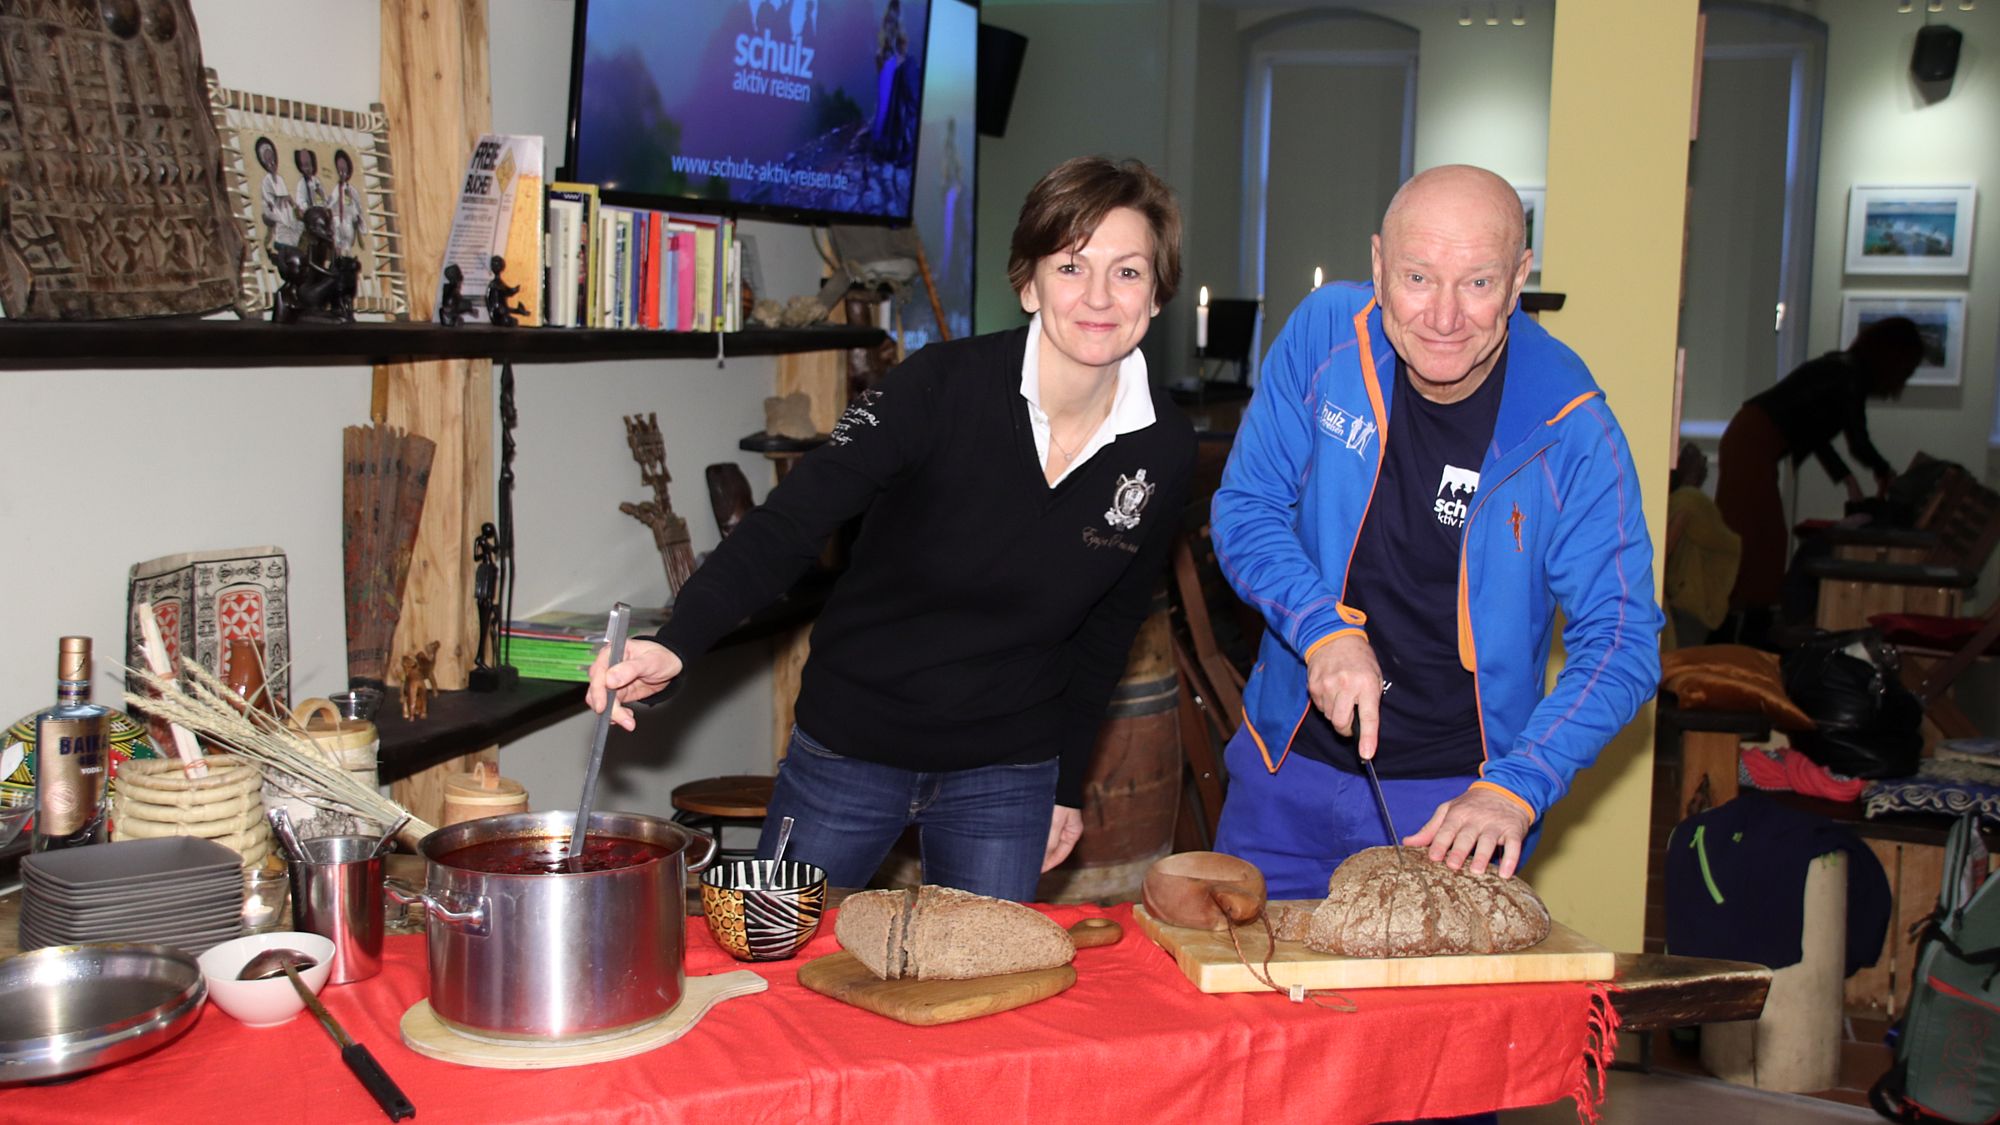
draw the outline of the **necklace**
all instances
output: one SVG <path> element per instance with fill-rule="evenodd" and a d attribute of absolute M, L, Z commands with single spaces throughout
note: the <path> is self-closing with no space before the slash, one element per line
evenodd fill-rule
<path fill-rule="evenodd" d="M 1048 434 L 1050 442 L 1058 452 L 1063 455 L 1065 465 L 1075 462 L 1076 454 L 1062 444 L 1056 437 L 1053 425 L 1051 425 Z"/>

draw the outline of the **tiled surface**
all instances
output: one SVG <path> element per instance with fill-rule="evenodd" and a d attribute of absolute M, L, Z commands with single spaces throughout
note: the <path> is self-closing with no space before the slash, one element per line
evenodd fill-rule
<path fill-rule="evenodd" d="M 1722 1083 L 1714 1079 L 1660 1071 L 1649 1073 L 1613 1070 L 1602 1110 L 1604 1125 L 1687 1125 L 1690 1121 L 1711 1125 L 1818 1125 L 1824 1123 L 1881 1121 L 1872 1111 L 1810 1097 L 1768 1093 Z M 1567 1100 L 1547 1106 L 1500 1113 L 1501 1125 L 1575 1125 L 1578 1119 L 1574 1104 Z"/>
<path fill-rule="evenodd" d="M 1868 1106 L 1867 1090 L 1890 1066 L 1893 1054 L 1881 1041 L 1886 1027 L 1879 1021 L 1858 1019 L 1847 1021 L 1838 1084 L 1832 1089 L 1805 1094 L 1781 1094 L 1725 1083 L 1709 1075 L 1701 1064 L 1697 1039 L 1664 1031 L 1650 1035 L 1651 1054 L 1643 1057 L 1635 1038 L 1621 1033 L 1618 1056 L 1621 1068 L 1613 1072 L 1604 1108 L 1604 1125 L 1678 1125 L 1693 1120 L 1709 1125 L 1733 1125 L 1738 1122 L 1777 1125 L 1812 1122 L 1881 1121 Z M 1577 1120 L 1573 1103 L 1566 1101 L 1554 1105 L 1500 1114 L 1502 1125 L 1569 1125 Z"/>

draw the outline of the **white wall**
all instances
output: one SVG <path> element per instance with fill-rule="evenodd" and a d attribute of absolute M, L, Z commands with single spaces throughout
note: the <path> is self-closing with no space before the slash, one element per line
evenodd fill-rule
<path fill-rule="evenodd" d="M 1899 469 L 1919 450 L 1984 471 L 1995 414 L 1996 334 L 2000 331 L 2000 151 L 2000 4 L 1981 4 L 1968 13 L 1954 5 L 1931 19 L 1958 28 L 1966 37 L 1951 95 L 1933 106 L 1921 104 L 1907 70 L 1924 5 L 1908 16 L 1870 0 L 1822 0 L 1811 11 L 1829 24 L 1827 95 L 1821 159 L 1809 350 L 1814 355 L 1846 344 L 1838 338 L 1842 290 L 1968 291 L 1964 382 L 1960 388 L 1913 388 L 1896 404 L 1875 404 L 1870 411 L 1872 435 L 1886 458 Z M 1905 278 L 1847 275 L 1843 272 L 1849 187 L 1858 184 L 1944 184 L 1971 182 L 1980 186 L 1970 278 Z M 1800 472 L 1799 515 L 1839 513 L 1843 495 L 1810 463 Z"/>
<path fill-rule="evenodd" d="M 66 632 L 90 633 L 104 656 L 122 651 L 127 570 L 133 562 L 178 551 L 271 543 L 285 548 L 290 560 L 295 699 L 345 686 L 339 467 L 341 427 L 366 422 L 371 375 L 367 368 L 311 367 L 294 369 L 101 372 L 0 372 L 0 415 L 14 420 L 6 468 L 0 471 L 0 516 L 16 533 L 3 571 L 10 596 L 5 644 L 0 644 L 0 714 L 26 713 L 51 699 L 55 639 Z M 554 607 L 596 610 L 621 597 L 644 604 L 663 601 L 667 586 L 648 530 L 616 511 L 619 500 L 646 498 L 625 446 L 621 414 L 658 411 L 677 503 L 701 552 L 717 540 L 701 470 L 710 462 L 736 460 L 760 494 L 772 477 L 764 460 L 735 450 L 735 440 L 762 427 L 762 398 L 771 393 L 775 360 L 636 362 L 519 367 L 518 614 Z M 379 25 L 376 5 L 356 2 L 342 20 L 322 19 L 324 5 L 298 0 L 192 0 L 206 61 L 230 87 L 357 109 L 379 100 Z M 769 771 L 768 648 L 758 643 L 714 656 L 675 705 L 613 745 L 606 798 L 624 808 L 664 811 L 672 784 L 717 773 Z M 495 129 L 544 134 L 559 153 L 565 112 L 572 6 L 563 0 L 490 6 Z M 502 754 L 502 769 L 527 783 L 538 808 L 574 801 L 588 729 L 579 715 L 511 745 Z M 769 285 L 781 296 L 816 288 L 817 260 L 801 228 L 746 223 L 757 236 Z M 312 66 L 271 48 L 271 26 L 314 27 Z M 100 659 L 96 697 L 114 700 L 120 684 Z"/>
<path fill-rule="evenodd" d="M 1366 0 L 1318 7 L 1203 4 L 1176 41 L 1193 95 L 1184 118 L 1168 121 L 1169 138 L 1186 133 L 1198 157 L 1177 184 L 1190 208 L 1185 249 L 1188 288 L 1207 283 L 1218 296 L 1254 296 L 1252 283 L 1242 276 L 1245 57 L 1262 30 L 1281 27 L 1287 43 L 1358 50 L 1406 46 L 1407 35 L 1375 19 L 1343 18 L 1333 10 L 1383 17 L 1417 29 L 1419 54 L 1413 163 L 1416 169 L 1457 162 L 1478 164 L 1523 185 L 1544 183 L 1546 165 L 1554 0 L 1529 0 L 1523 6 L 1525 26 L 1457 26 L 1458 6 Z M 1016 9 L 988 0 L 987 18 Z M 1561 215 L 1552 215 L 1551 234 L 1560 229 Z M 1274 165 L 1274 180 L 1292 170 Z"/>

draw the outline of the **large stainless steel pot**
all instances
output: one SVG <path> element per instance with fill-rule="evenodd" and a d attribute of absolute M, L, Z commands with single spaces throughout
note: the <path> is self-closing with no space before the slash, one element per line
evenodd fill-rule
<path fill-rule="evenodd" d="M 714 858 L 715 841 L 660 818 L 626 813 L 592 813 L 589 833 L 643 841 L 668 849 L 664 858 L 635 867 L 595 872 L 519 875 L 484 873 L 450 866 L 440 860 L 461 848 L 499 839 L 570 836 L 574 812 L 529 812 L 463 822 L 430 832 L 418 845 L 427 862 L 426 886 L 420 894 L 391 884 L 391 895 L 409 903 L 420 899 L 426 904 L 431 1008 L 444 1023 L 472 1035 L 503 1039 L 573 1039 L 611 1034 L 668 1013 L 682 998 L 686 876 L 705 869 Z"/>

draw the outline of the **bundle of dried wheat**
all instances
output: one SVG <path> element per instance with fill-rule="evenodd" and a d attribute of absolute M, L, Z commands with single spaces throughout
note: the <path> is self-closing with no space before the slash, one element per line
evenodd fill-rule
<path fill-rule="evenodd" d="M 143 686 L 158 692 L 155 698 L 126 692 L 127 703 L 141 705 L 265 767 L 286 774 L 311 793 L 356 814 L 386 824 L 401 823 L 400 835 L 414 842 L 434 828 L 357 778 L 320 752 L 311 741 L 289 728 L 282 720 L 256 711 L 240 712 L 233 703 L 235 697 L 221 681 L 199 665 L 189 661 L 179 681 L 136 670 L 132 673 Z"/>

